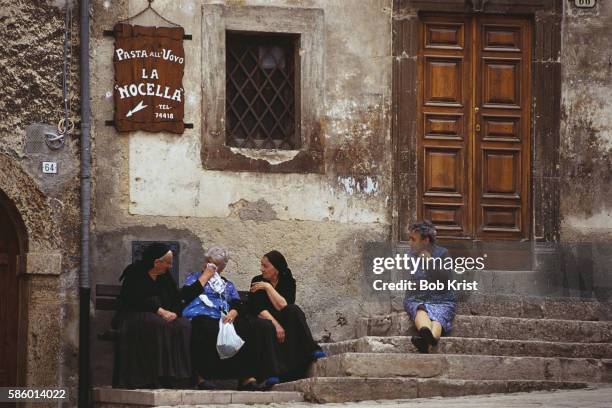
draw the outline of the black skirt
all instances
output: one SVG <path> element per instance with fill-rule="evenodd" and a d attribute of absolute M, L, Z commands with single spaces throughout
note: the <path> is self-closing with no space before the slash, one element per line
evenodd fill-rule
<path fill-rule="evenodd" d="M 197 316 L 192 319 L 192 354 L 195 373 L 206 380 L 225 379 L 233 379 L 255 377 L 258 381 L 262 381 L 271 376 L 278 375 L 281 371 L 273 349 L 274 345 L 270 340 L 274 331 L 274 327 L 267 327 L 251 320 L 240 316 L 234 320 L 234 326 L 237 334 L 246 342 L 236 355 L 224 360 L 220 359 L 216 347 L 217 338 L 219 330 L 219 320 L 205 316 Z"/>
<path fill-rule="evenodd" d="M 186 386 L 190 384 L 192 379 L 191 354 L 191 325 L 188 319 L 180 317 L 169 323 L 157 314 L 150 312 L 133 312 L 126 314 L 119 326 L 119 336 L 115 349 L 115 361 L 113 373 L 113 387 L 122 388 L 161 388 Z"/>
<path fill-rule="evenodd" d="M 271 321 L 261 318 L 252 318 L 252 325 L 257 328 L 263 338 L 262 342 L 265 346 L 266 353 L 270 353 L 268 359 L 275 372 L 271 375 L 278 375 L 283 382 L 295 380 L 304 377 L 310 364 L 314 359 L 313 354 L 316 350 L 321 350 L 320 346 L 314 341 L 304 313 L 296 304 L 289 304 L 280 311 L 274 311 L 274 317 L 281 325 L 285 331 L 285 340 L 280 344 L 276 338 L 276 331 Z"/>

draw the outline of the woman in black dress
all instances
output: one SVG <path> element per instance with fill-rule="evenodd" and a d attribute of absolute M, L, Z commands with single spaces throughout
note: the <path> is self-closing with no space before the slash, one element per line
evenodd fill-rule
<path fill-rule="evenodd" d="M 123 282 L 120 294 L 118 311 L 113 321 L 113 326 L 119 330 L 119 338 L 116 344 L 112 386 L 122 388 L 141 388 L 182 387 L 190 385 L 192 376 L 190 348 L 191 326 L 188 320 L 181 317 L 182 301 L 174 279 L 167 271 L 172 265 L 173 255 L 168 246 L 156 242 L 145 249 L 142 260 L 127 266 L 120 278 Z"/>
<path fill-rule="evenodd" d="M 319 345 L 314 341 L 303 312 L 295 303 L 296 283 L 283 255 L 277 251 L 271 251 L 263 256 L 261 260 L 261 275 L 255 276 L 251 282 L 251 294 L 249 298 L 249 310 L 252 317 L 251 322 L 255 329 L 268 334 L 266 351 L 273 356 L 280 375 L 279 379 L 269 378 L 266 385 L 270 385 L 275 381 L 290 381 L 304 377 L 309 364 L 315 360 L 326 356 Z"/>

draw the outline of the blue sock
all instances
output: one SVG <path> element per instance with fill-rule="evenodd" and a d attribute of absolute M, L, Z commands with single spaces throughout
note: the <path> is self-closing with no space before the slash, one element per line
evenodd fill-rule
<path fill-rule="evenodd" d="M 270 387 L 279 383 L 280 383 L 280 381 L 279 377 L 275 376 L 274 376 L 267 378 L 265 381 L 265 386 L 266 386 Z"/>

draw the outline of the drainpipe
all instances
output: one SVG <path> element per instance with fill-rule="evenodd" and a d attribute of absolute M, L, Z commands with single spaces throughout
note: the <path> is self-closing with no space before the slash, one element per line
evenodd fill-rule
<path fill-rule="evenodd" d="M 81 261 L 79 291 L 79 363 L 78 408 L 90 408 L 91 383 L 90 378 L 90 300 L 91 287 L 90 282 L 90 259 L 89 254 L 91 191 L 91 179 L 90 170 L 91 156 L 90 133 L 91 124 L 90 117 L 90 94 L 89 83 L 90 79 L 89 60 L 89 0 L 80 0 L 80 98 L 81 104 L 80 176 L 81 220 Z"/>

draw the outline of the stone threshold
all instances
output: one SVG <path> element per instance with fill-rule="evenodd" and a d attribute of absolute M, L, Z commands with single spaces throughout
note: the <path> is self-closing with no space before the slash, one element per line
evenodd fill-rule
<path fill-rule="evenodd" d="M 304 401 L 303 393 L 294 391 L 260 391 L 210 390 L 144 389 L 120 389 L 109 387 L 95 387 L 93 391 L 93 400 L 95 408 L 136 408 L 187 405 L 220 404 L 259 404 L 280 403 L 299 402 Z"/>

